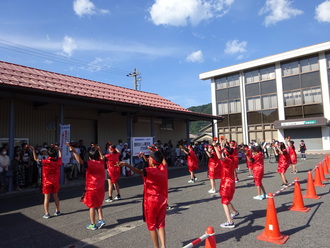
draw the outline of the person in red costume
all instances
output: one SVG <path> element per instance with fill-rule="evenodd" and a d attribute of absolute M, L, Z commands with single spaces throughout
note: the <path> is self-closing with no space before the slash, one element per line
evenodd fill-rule
<path fill-rule="evenodd" d="M 85 169 L 86 173 L 86 178 L 85 193 L 81 201 L 89 208 L 90 222 L 86 227 L 87 229 L 94 230 L 102 228 L 105 224 L 103 217 L 102 205 L 104 197 L 105 191 L 104 184 L 105 178 L 104 161 L 104 157 L 99 146 L 93 145 L 88 154 L 90 156 Z M 70 145 L 70 150 L 73 154 L 75 158 L 82 166 L 84 162 L 74 148 Z M 96 218 L 96 213 L 97 213 L 99 220 L 97 224 L 95 220 Z"/>
<path fill-rule="evenodd" d="M 295 150 L 294 141 L 289 140 L 287 144 L 287 148 L 290 158 L 290 163 L 292 167 L 292 169 L 291 173 L 292 173 L 296 174 L 298 171 L 296 167 L 297 161 L 297 155 Z"/>
<path fill-rule="evenodd" d="M 288 182 L 286 178 L 285 173 L 287 170 L 290 164 L 290 156 L 283 142 L 280 142 L 274 145 L 276 146 L 273 147 L 274 151 L 274 154 L 279 156 L 278 161 L 278 166 L 277 170 L 281 177 L 282 181 L 283 182 L 281 186 L 285 186 L 289 183 Z"/>
<path fill-rule="evenodd" d="M 153 244 L 155 248 L 159 248 L 160 247 L 164 248 L 166 243 L 165 226 L 166 211 L 167 207 L 168 199 L 168 174 L 166 161 L 162 153 L 157 150 L 155 150 L 150 153 L 148 160 L 148 167 L 143 169 L 139 169 L 128 164 L 124 162 L 120 162 L 118 166 L 126 166 L 132 170 L 133 172 L 143 176 L 144 184 L 143 210 L 143 214 L 144 220 L 150 233 Z"/>
<path fill-rule="evenodd" d="M 203 149 L 205 150 L 205 151 L 209 159 L 208 160 L 208 178 L 210 179 L 211 189 L 207 192 L 210 193 L 216 193 L 216 190 L 215 179 L 221 179 L 221 167 L 219 159 L 213 145 L 209 145 Z"/>
<path fill-rule="evenodd" d="M 264 187 L 262 183 L 262 181 L 264 174 L 264 156 L 262 150 L 263 149 L 259 146 L 251 148 L 252 152 L 253 172 L 255 185 L 257 188 L 257 194 L 259 195 L 252 197 L 257 200 L 262 200 L 268 197 Z M 263 194 L 261 192 L 262 190 Z"/>
<path fill-rule="evenodd" d="M 194 173 L 194 170 L 198 170 L 199 168 L 198 163 L 198 159 L 194 151 L 192 146 L 190 145 L 188 145 L 186 150 L 183 148 L 180 149 L 187 155 L 187 159 L 188 169 L 189 170 L 191 179 L 187 182 L 190 183 L 195 183 L 196 180 L 197 182 L 197 178 Z"/>
<path fill-rule="evenodd" d="M 44 209 L 45 213 L 42 217 L 46 219 L 50 218 L 49 209 L 50 195 L 52 194 L 54 199 L 56 208 L 54 216 L 58 216 L 61 215 L 60 208 L 60 201 L 58 196 L 58 192 L 60 188 L 60 167 L 62 164 L 62 154 L 60 149 L 55 145 L 51 145 L 51 147 L 47 149 L 48 159 L 39 160 L 36 155 L 35 149 L 31 146 L 27 146 L 33 151 L 33 156 L 35 161 L 41 164 L 42 170 L 42 192 L 44 195 Z"/>
<path fill-rule="evenodd" d="M 216 153 L 219 158 L 221 162 L 221 167 L 222 169 L 220 186 L 219 193 L 220 191 L 221 200 L 227 220 L 226 222 L 220 225 L 223 228 L 234 228 L 235 225 L 232 219 L 239 215 L 239 212 L 236 210 L 231 202 L 233 198 L 235 191 L 235 173 L 234 175 L 235 167 L 235 163 L 232 158 L 234 150 L 230 147 L 226 147 L 221 149 L 218 145 L 215 149 Z"/>
<path fill-rule="evenodd" d="M 238 153 L 237 145 L 236 141 L 232 140 L 231 140 L 229 144 L 231 146 L 229 147 L 233 149 L 233 152 L 232 157 L 235 168 L 234 172 L 235 178 L 235 179 L 236 184 L 239 180 L 237 175 L 237 171 L 239 162 Z"/>
<path fill-rule="evenodd" d="M 251 148 L 250 148 L 246 145 L 244 145 L 244 149 L 246 158 L 246 163 L 249 173 L 248 177 L 253 177 L 253 163 L 251 157 L 252 159 L 252 153 Z"/>
<path fill-rule="evenodd" d="M 112 196 L 114 188 L 114 186 L 117 192 L 117 196 L 113 199 L 115 200 L 119 200 L 121 199 L 120 190 L 119 186 L 118 181 L 119 180 L 121 171 L 120 172 L 120 167 L 116 166 L 120 161 L 120 153 L 118 149 L 117 150 L 116 145 L 113 145 L 109 146 L 109 153 L 105 155 L 105 159 L 107 168 L 108 176 L 108 198 L 104 201 L 108 202 L 112 202 L 113 200 Z"/>

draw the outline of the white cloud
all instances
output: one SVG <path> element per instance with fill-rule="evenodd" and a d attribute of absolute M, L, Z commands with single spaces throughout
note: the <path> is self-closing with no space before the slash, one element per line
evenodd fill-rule
<path fill-rule="evenodd" d="M 86 15 L 93 15 L 98 13 L 105 14 L 109 13 L 111 11 L 104 9 L 97 9 L 94 4 L 94 3 L 89 0 L 74 0 L 73 4 L 73 8 L 75 12 L 78 16 L 82 17 Z"/>
<path fill-rule="evenodd" d="M 193 52 L 186 57 L 186 61 L 189 62 L 202 62 L 204 61 L 203 56 L 203 54 L 201 50 L 200 50 Z"/>
<path fill-rule="evenodd" d="M 325 1 L 316 7 L 315 12 L 315 19 L 316 19 L 320 22 L 330 22 L 330 0 L 327 0 Z"/>
<path fill-rule="evenodd" d="M 64 55 L 69 56 L 67 57 L 71 57 L 74 50 L 77 49 L 77 46 L 73 38 L 68 36 L 66 36 L 65 35 L 64 40 L 62 44 L 62 48 Z"/>
<path fill-rule="evenodd" d="M 242 53 L 246 52 L 247 41 L 241 41 L 241 42 L 238 40 L 231 40 L 226 43 L 226 47 L 224 52 L 227 54 L 233 54 Z"/>
<path fill-rule="evenodd" d="M 149 10 L 150 11 L 151 21 L 156 25 L 186 26 L 189 23 L 193 25 L 199 24 L 202 20 L 206 20 L 211 18 L 220 17 L 227 13 L 235 0 L 184 0 L 186 1 L 178 0 L 156 0 Z"/>
<path fill-rule="evenodd" d="M 303 11 L 291 7 L 291 1 L 289 0 L 267 0 L 263 8 L 259 11 L 259 15 L 267 15 L 264 20 L 264 24 L 267 28 L 270 25 L 275 24 L 278 22 L 295 17 L 295 16 L 303 14 Z"/>

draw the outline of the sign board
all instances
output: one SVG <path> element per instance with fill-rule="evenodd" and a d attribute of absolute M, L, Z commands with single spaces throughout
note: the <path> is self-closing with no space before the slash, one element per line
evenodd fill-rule
<path fill-rule="evenodd" d="M 66 125 L 60 125 L 60 147 L 62 150 L 62 163 L 68 163 L 70 162 L 71 154 L 67 145 L 66 147 L 66 142 L 70 142 L 70 124 Z"/>
<path fill-rule="evenodd" d="M 146 155 L 149 155 L 150 153 L 148 146 L 151 146 L 153 143 L 153 137 L 133 137 L 131 138 L 132 156 L 138 156 L 139 153 L 142 152 Z"/>
<path fill-rule="evenodd" d="M 291 126 L 306 125 L 317 124 L 317 121 L 315 120 L 309 120 L 307 121 L 301 121 L 289 122 L 285 122 L 281 123 L 282 128 L 283 127 L 287 126 Z"/>

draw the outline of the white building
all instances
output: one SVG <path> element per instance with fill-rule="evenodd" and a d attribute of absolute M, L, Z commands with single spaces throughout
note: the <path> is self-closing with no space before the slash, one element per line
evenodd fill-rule
<path fill-rule="evenodd" d="M 268 141 L 275 139 L 282 141 L 289 136 L 298 145 L 301 138 L 305 141 L 309 150 L 330 150 L 330 130 L 329 126 L 330 112 L 329 80 L 330 76 L 330 41 L 262 58 L 223 68 L 199 74 L 201 80 L 211 79 L 211 84 L 213 115 L 220 115 L 226 118 L 220 123 L 215 123 L 219 135 L 223 135 L 229 139 L 233 139 L 239 142 L 248 143 L 253 139 L 260 141 L 263 137 Z"/>

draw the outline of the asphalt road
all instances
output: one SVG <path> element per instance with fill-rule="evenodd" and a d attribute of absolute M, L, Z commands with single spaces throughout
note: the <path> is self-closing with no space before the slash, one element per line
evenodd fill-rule
<path fill-rule="evenodd" d="M 89 213 L 87 207 L 79 201 L 84 187 L 82 178 L 62 187 L 59 193 L 62 215 L 48 219 L 43 219 L 43 196 L 40 192 L 33 190 L 0 195 L 0 247 L 44 248 L 61 247 L 73 248 L 90 247 L 106 247 L 115 248 L 124 247 L 141 248 L 152 247 L 151 240 L 145 224 L 142 220 L 142 194 L 143 190 L 142 179 L 137 176 L 126 178 L 121 178 L 119 182 L 121 189 L 122 200 L 104 204 L 103 209 L 106 224 L 102 229 L 94 231 L 87 230 L 85 226 L 89 223 Z M 206 228 L 211 225 L 214 229 L 217 247 L 239 247 L 252 248 L 267 247 L 272 248 L 280 245 L 255 239 L 265 228 L 267 200 L 259 201 L 251 198 L 257 194 L 253 181 L 248 175 L 245 164 L 241 164 L 239 174 L 240 181 L 237 185 L 233 203 L 241 214 L 235 221 L 236 227 L 232 229 L 224 229 L 218 226 L 226 220 L 224 212 L 218 194 L 211 194 L 207 193 L 210 187 L 206 172 L 206 167 L 202 167 L 197 173 L 198 181 L 194 184 L 188 184 L 189 177 L 187 167 L 169 168 L 169 204 L 174 208 L 167 212 L 166 226 L 167 242 L 167 248 L 177 248 L 182 247 L 205 233 Z M 281 247 L 330 247 L 329 228 L 330 211 L 329 196 L 329 180 L 324 187 L 316 187 L 316 192 L 322 199 L 304 199 L 305 206 L 312 209 L 307 212 L 300 212 L 287 210 L 293 203 L 293 187 L 288 188 L 275 197 L 275 203 L 279 227 L 282 234 L 289 235 L 289 240 Z M 295 175 L 288 171 L 286 175 L 290 183 L 296 176 L 300 179 L 302 195 L 306 193 L 307 181 L 307 172 L 324 159 L 324 155 L 309 155 L 306 161 L 299 161 L 298 166 L 299 173 Z M 266 191 L 274 193 L 280 189 L 281 181 L 279 176 L 276 172 L 277 164 L 266 161 L 265 166 L 265 177 L 263 181 Z M 51 214 L 56 210 L 52 201 L 50 206 Z M 204 247 L 204 243 L 194 247 Z M 330 175 L 325 176 L 330 179 Z"/>

